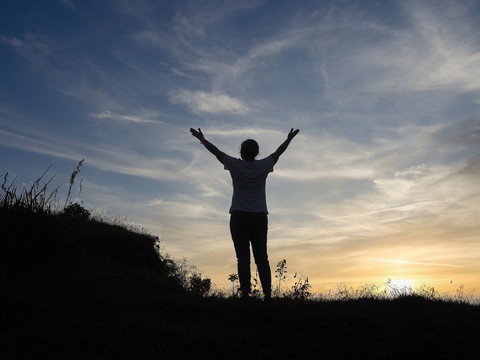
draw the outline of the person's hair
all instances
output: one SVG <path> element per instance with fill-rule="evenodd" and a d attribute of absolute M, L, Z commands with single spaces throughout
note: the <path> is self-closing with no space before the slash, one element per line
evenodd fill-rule
<path fill-rule="evenodd" d="M 255 158 L 259 153 L 259 146 L 257 142 L 255 140 L 251 139 L 247 139 L 241 143 L 241 147 L 240 152 L 242 159 L 250 161 L 253 161 Z"/>

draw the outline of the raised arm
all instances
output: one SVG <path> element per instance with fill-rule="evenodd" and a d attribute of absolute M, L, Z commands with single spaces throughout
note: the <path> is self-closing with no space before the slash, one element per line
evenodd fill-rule
<path fill-rule="evenodd" d="M 292 128 L 287 136 L 287 138 L 278 148 L 274 153 L 269 156 L 273 157 L 275 163 L 277 162 L 279 158 L 288 147 L 292 139 L 298 134 L 299 130 L 299 129 L 294 130 L 293 128 Z"/>
<path fill-rule="evenodd" d="M 199 140 L 205 147 L 208 150 L 214 155 L 215 155 L 218 160 L 223 164 L 224 162 L 224 158 L 225 154 L 221 151 L 214 145 L 205 139 L 203 134 L 200 128 L 198 128 L 198 131 L 192 128 L 190 128 L 190 130 L 191 134 Z"/>

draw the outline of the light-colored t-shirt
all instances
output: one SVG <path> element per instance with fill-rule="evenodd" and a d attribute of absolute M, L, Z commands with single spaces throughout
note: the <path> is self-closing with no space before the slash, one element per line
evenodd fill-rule
<path fill-rule="evenodd" d="M 256 212 L 264 212 L 268 214 L 266 202 L 265 186 L 268 173 L 273 172 L 274 160 L 271 156 L 263 159 L 250 162 L 224 155 L 224 169 L 229 171 L 232 177 L 233 189 L 232 203 L 229 212 L 235 211 Z"/>

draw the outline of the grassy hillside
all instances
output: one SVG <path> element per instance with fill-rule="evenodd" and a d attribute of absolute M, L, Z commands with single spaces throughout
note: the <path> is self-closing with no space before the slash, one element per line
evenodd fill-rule
<path fill-rule="evenodd" d="M 269 359 L 320 358 L 337 359 L 366 357 L 371 358 L 418 359 L 474 359 L 478 357 L 478 340 L 480 333 L 480 307 L 462 303 L 428 299 L 417 296 L 404 296 L 392 300 L 369 298 L 328 301 L 312 301 L 281 298 L 266 302 L 217 296 L 203 297 L 188 290 L 185 282 L 178 275 L 175 263 L 158 253 L 154 236 L 92 219 L 81 206 L 71 206 L 56 212 L 38 197 L 41 206 L 31 206 L 34 192 L 22 202 L 20 194 L 7 199 L 6 192 L 14 193 L 4 186 L 0 202 L 0 279 L 1 283 L 0 348 L 3 359 L 98 359 L 113 358 L 136 359 Z"/>

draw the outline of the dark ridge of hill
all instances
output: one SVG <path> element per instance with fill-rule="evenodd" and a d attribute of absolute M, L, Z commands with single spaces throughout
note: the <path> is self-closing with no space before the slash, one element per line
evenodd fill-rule
<path fill-rule="evenodd" d="M 214 359 L 219 358 L 242 359 L 278 359 L 315 358 L 338 359 L 362 358 L 417 359 L 472 359 L 477 357 L 480 331 L 480 307 L 412 296 L 391 300 L 303 301 L 288 299 L 275 299 L 267 303 L 256 300 L 227 299 L 218 297 L 203 298 L 189 294 L 171 274 L 170 264 L 154 250 L 155 237 L 97 221 L 57 214 L 0 212 L 0 278 L 1 282 L 0 347 L 3 359 Z"/>
<path fill-rule="evenodd" d="M 125 227 L 87 218 L 66 215 L 61 213 L 0 212 L 0 227 L 2 232 L 0 266 L 4 280 L 20 286 L 34 278 L 43 279 L 67 278 L 88 280 L 93 286 L 96 279 L 101 280 L 101 276 L 113 276 L 128 281 L 128 276 L 147 277 L 170 292 L 183 294 L 185 291 L 180 283 L 172 277 L 172 263 L 160 255 L 155 249 L 156 237 L 139 231 L 130 230 Z"/>

